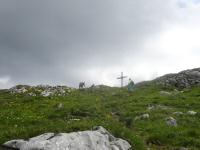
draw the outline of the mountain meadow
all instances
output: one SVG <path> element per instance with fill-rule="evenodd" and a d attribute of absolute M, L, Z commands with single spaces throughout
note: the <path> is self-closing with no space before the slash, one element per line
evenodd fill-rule
<path fill-rule="evenodd" d="M 64 94 L 45 95 L 37 94 L 42 91 L 41 87 L 28 87 L 22 85 L 14 88 L 18 89 L 22 89 L 22 87 L 27 90 L 20 92 L 14 92 L 10 89 L 0 90 L 0 144 L 13 139 L 27 139 L 43 133 L 51 132 L 58 133 L 65 133 L 79 131 L 88 130 L 96 126 L 102 126 L 115 136 L 127 140 L 135 150 L 176 150 L 185 149 L 198 150 L 200 147 L 200 87 L 197 85 L 192 85 L 189 87 L 182 87 L 171 84 L 157 84 L 156 80 L 164 81 L 159 78 L 155 80 L 136 84 L 133 91 L 128 91 L 126 87 L 121 88 L 104 86 L 103 85 L 82 89 L 66 88 Z"/>

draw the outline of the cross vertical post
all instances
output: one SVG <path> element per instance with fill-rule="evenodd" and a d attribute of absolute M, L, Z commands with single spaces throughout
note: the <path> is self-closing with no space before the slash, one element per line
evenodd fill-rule
<path fill-rule="evenodd" d="M 123 79 L 126 78 L 127 78 L 127 76 L 123 76 L 123 72 L 121 72 L 121 76 L 116 79 L 120 79 L 121 81 L 121 89 L 123 86 Z"/>
<path fill-rule="evenodd" d="M 123 87 L 123 72 L 121 72 L 121 87 Z"/>

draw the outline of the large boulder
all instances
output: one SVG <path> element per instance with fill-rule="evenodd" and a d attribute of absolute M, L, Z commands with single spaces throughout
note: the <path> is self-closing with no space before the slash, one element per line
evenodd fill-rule
<path fill-rule="evenodd" d="M 131 146 L 128 142 L 122 139 L 118 138 L 116 138 L 107 131 L 107 130 L 100 126 L 101 127 L 96 127 L 95 130 L 83 131 L 81 132 L 63 133 L 56 134 L 52 133 L 46 133 L 30 139 L 26 141 L 27 140 L 21 140 L 23 139 L 9 141 L 3 144 L 3 146 L 15 149 L 24 150 L 128 150 L 132 147 Z"/>

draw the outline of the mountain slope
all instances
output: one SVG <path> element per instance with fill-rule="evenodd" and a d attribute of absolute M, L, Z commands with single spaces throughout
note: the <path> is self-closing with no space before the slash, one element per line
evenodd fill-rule
<path fill-rule="evenodd" d="M 165 83 L 167 78 L 161 77 L 152 82 L 152 81 L 147 82 L 148 84 L 136 87 L 133 92 L 128 92 L 126 88 L 99 88 L 80 90 L 74 89 L 70 89 L 66 87 L 40 87 L 28 87 L 31 91 L 26 91 L 22 86 L 18 87 L 24 90 L 15 89 L 9 90 L 0 90 L 0 144 L 2 144 L 6 141 L 14 139 L 25 139 L 48 132 L 52 132 L 56 133 L 61 132 L 70 132 L 75 131 L 88 130 L 95 126 L 99 126 L 100 125 L 104 127 L 117 137 L 128 140 L 134 149 L 138 150 L 142 150 L 147 148 L 163 150 L 178 150 L 182 147 L 189 148 L 193 150 L 198 150 L 200 146 L 200 93 L 200 87 L 191 85 L 190 88 L 177 90 L 178 88 L 171 86 L 162 86 L 166 84 L 153 84 L 158 81 Z M 50 92 L 51 94 L 47 95 L 43 95 L 43 90 Z M 63 94 L 59 94 L 63 92 L 63 88 L 67 91 Z M 32 92 L 36 92 L 36 95 L 28 93 Z M 174 75 L 169 77 L 172 78 L 178 75 Z M 186 75 L 185 70 L 184 73 L 179 73 Z M 199 85 L 195 83 L 194 85 Z"/>

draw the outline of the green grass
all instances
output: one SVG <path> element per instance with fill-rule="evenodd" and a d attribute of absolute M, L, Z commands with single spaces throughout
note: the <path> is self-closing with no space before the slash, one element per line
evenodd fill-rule
<path fill-rule="evenodd" d="M 133 149 L 140 150 L 146 149 L 148 146 L 152 149 L 173 149 L 181 147 L 187 147 L 195 150 L 199 149 L 200 145 L 200 88 L 196 87 L 189 89 L 185 89 L 183 93 L 175 93 L 173 88 L 165 88 L 149 84 L 149 85 L 138 87 L 133 92 L 129 93 L 126 89 L 113 88 L 109 88 L 105 90 L 83 90 L 85 91 L 75 90 L 68 95 L 63 97 L 32 97 L 25 95 L 12 95 L 5 90 L 0 90 L 0 144 L 12 139 L 22 138 L 25 139 L 47 132 L 68 132 L 84 130 L 88 130 L 95 126 L 100 125 L 104 127 L 117 137 L 125 139 L 129 141 L 133 147 Z M 177 127 L 170 127 L 165 122 L 165 118 L 170 116 L 174 117 L 177 121 L 178 125 Z M 186 114 L 178 116 L 173 114 L 173 112 L 180 111 L 185 113 L 190 110 L 198 112 L 197 115 L 193 116 Z M 134 120 L 135 117 L 143 114 L 148 113 L 151 117 L 148 119 L 144 119 Z M 147 107 L 149 104 L 159 106 L 157 105 L 165 106 L 167 109 L 157 108 L 152 110 L 148 110 Z M 173 94 L 168 96 L 159 94 L 161 90 L 172 92 Z M 63 108 L 59 109 L 57 107 L 59 103 L 63 103 Z M 80 119 L 78 121 L 72 119 Z"/>

